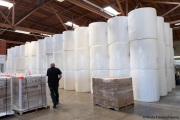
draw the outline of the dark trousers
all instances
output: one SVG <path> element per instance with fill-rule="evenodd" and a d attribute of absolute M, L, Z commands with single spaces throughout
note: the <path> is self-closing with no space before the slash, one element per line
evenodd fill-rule
<path fill-rule="evenodd" d="M 59 102 L 59 96 L 58 89 L 59 85 L 52 85 L 54 86 L 50 85 L 49 84 L 50 94 L 54 105 L 57 105 Z"/>

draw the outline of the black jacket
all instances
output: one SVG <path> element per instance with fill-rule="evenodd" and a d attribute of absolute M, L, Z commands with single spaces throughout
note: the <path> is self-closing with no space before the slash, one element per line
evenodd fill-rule
<path fill-rule="evenodd" d="M 55 67 L 52 67 L 48 69 L 47 72 L 48 80 L 48 84 L 52 86 L 52 85 L 55 86 L 53 85 L 58 85 L 59 84 L 59 80 L 58 75 L 61 75 L 62 73 L 60 69 Z"/>

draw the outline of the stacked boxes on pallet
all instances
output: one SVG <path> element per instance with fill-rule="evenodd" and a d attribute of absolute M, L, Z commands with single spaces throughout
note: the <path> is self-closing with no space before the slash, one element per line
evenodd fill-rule
<path fill-rule="evenodd" d="M 93 98 L 94 104 L 96 104 L 104 107 L 111 108 L 119 108 L 125 106 L 130 105 L 134 103 L 133 95 L 132 84 L 132 78 L 128 77 L 124 77 L 122 78 L 93 78 Z"/>
<path fill-rule="evenodd" d="M 12 84 L 12 79 L 9 77 L 0 77 L 0 117 L 7 115 L 9 115 L 13 114 L 12 107 L 12 86 L 11 88 Z"/>
<path fill-rule="evenodd" d="M 35 75 L 32 75 L 30 76 L 21 77 L 15 76 L 12 77 L 13 83 L 13 109 L 21 113 L 34 109 L 38 108 L 45 107 L 47 106 L 46 89 L 46 78 L 45 76 Z"/>

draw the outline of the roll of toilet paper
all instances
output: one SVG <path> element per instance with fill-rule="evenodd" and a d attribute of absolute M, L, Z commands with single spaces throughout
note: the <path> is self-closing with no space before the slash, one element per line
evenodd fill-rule
<path fill-rule="evenodd" d="M 59 52 L 64 50 L 63 44 L 64 40 L 63 42 L 63 38 L 62 34 L 56 34 L 54 35 L 53 36 L 53 54 L 55 52 Z"/>
<path fill-rule="evenodd" d="M 158 68 L 161 69 L 165 69 L 165 63 L 166 65 L 165 61 L 165 57 L 166 59 L 165 54 L 165 46 L 164 42 L 158 40 L 157 43 L 158 43 L 157 47 L 158 45 L 157 49 L 158 47 Z"/>
<path fill-rule="evenodd" d="M 91 23 L 89 26 L 89 46 L 105 45 L 107 45 L 107 23 L 105 22 L 94 22 L 96 23 Z"/>
<path fill-rule="evenodd" d="M 109 74 L 110 77 L 130 77 L 130 70 L 128 69 L 124 69 L 126 70 L 109 70 L 110 73 Z"/>
<path fill-rule="evenodd" d="M 90 71 L 88 70 L 77 70 L 79 71 L 75 71 L 75 90 L 78 92 L 90 92 Z"/>
<path fill-rule="evenodd" d="M 158 55 L 157 44 L 157 40 L 155 39 L 144 39 L 142 40 L 131 41 L 130 44 L 130 64 L 131 70 L 149 70 L 149 69 L 153 70 L 158 69 Z"/>
<path fill-rule="evenodd" d="M 107 22 L 107 28 L 108 44 L 110 44 L 122 42 L 129 42 L 128 35 L 128 18 L 125 16 L 115 16 L 117 17 L 110 18 Z"/>
<path fill-rule="evenodd" d="M 109 68 L 108 52 L 108 47 L 106 46 L 98 46 L 94 47 L 91 47 L 90 50 L 90 69 L 93 70 L 105 70 Z"/>
<path fill-rule="evenodd" d="M 46 54 L 45 53 L 45 40 L 43 39 L 39 39 L 38 41 L 37 48 L 38 48 L 37 50 L 38 52 L 37 51 L 38 55 Z"/>
<path fill-rule="evenodd" d="M 78 70 L 89 70 L 90 66 L 89 67 L 90 62 L 89 49 L 76 49 L 75 54 L 75 69 Z"/>
<path fill-rule="evenodd" d="M 167 82 L 166 73 L 166 69 L 158 69 L 158 73 L 159 83 L 159 88 L 160 96 L 166 96 L 167 94 Z"/>
<path fill-rule="evenodd" d="M 64 50 L 75 50 L 75 46 L 74 37 L 74 31 L 64 31 L 63 34 L 64 46 Z"/>
<path fill-rule="evenodd" d="M 129 39 L 130 41 L 140 39 L 157 39 L 157 20 L 156 15 L 157 17 L 156 9 L 148 7 L 144 7 L 146 8 L 141 8 L 133 10 L 134 11 L 129 12 L 128 17 L 128 23 Z"/>
<path fill-rule="evenodd" d="M 130 67 L 130 52 L 129 43 L 115 43 L 117 44 L 113 44 L 109 45 L 109 69 L 117 69 L 115 70 L 129 69 Z"/>
<path fill-rule="evenodd" d="M 64 69 L 64 52 L 63 51 L 61 52 L 57 52 L 53 53 L 53 60 L 55 64 L 56 67 L 62 70 Z"/>
<path fill-rule="evenodd" d="M 138 101 L 147 102 L 154 102 L 159 101 L 160 97 L 159 96 L 159 89 L 158 74 L 158 70 L 131 70 L 131 73 L 133 84 L 134 99 Z"/>
<path fill-rule="evenodd" d="M 164 33 L 165 37 L 164 35 L 165 41 L 165 45 L 168 45 L 169 47 L 170 43 L 170 24 L 165 22 L 164 25 Z"/>
<path fill-rule="evenodd" d="M 74 32 L 75 45 L 75 49 L 85 49 L 89 48 L 89 31 L 88 27 L 79 27 L 75 29 Z"/>
<path fill-rule="evenodd" d="M 75 71 L 73 70 L 64 70 L 64 89 L 67 90 L 75 90 Z"/>

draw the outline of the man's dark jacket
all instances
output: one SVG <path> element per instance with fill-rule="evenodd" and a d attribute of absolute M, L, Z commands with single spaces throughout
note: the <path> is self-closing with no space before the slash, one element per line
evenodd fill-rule
<path fill-rule="evenodd" d="M 48 82 L 49 86 L 54 86 L 58 85 L 59 81 L 59 77 L 57 76 L 62 74 L 61 70 L 55 67 L 52 67 L 47 70 Z"/>

